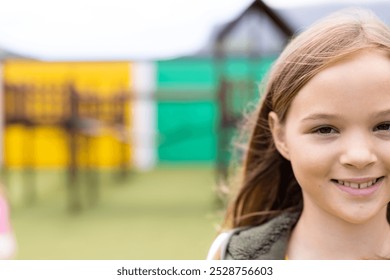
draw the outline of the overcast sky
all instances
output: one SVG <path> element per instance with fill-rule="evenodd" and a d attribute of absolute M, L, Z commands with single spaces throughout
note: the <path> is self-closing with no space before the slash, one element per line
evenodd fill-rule
<path fill-rule="evenodd" d="M 65 0 L 61 1 L 45 0 L 0 0 L 0 48 L 36 58 L 47 60 L 101 60 L 166 57 L 172 57 L 191 54 L 200 48 L 206 43 L 214 26 L 226 22 L 240 14 L 254 0 Z M 266 0 L 265 2 L 274 7 L 282 7 L 296 5 L 313 5 L 325 2 L 350 3 L 361 3 L 370 1 L 334 0 Z"/>
<path fill-rule="evenodd" d="M 269 5 L 276 8 L 281 7 L 290 7 L 306 5 L 317 5 L 321 3 L 344 3 L 355 4 L 364 3 L 375 2 L 372 0 L 263 0 Z M 380 0 L 376 2 L 383 1 L 381 2 L 386 2 L 389 0 Z"/>

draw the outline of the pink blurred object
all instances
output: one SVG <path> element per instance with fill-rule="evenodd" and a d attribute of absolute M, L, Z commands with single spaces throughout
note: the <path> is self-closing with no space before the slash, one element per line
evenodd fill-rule
<path fill-rule="evenodd" d="M 0 234 L 10 232 L 11 228 L 10 229 L 9 214 L 8 203 L 4 197 L 0 195 Z"/>
<path fill-rule="evenodd" d="M 8 204 L 5 198 L 0 193 L 0 259 L 10 259 L 14 257 L 16 252 L 16 242 L 14 234 L 13 234 L 9 219 L 9 209 Z"/>

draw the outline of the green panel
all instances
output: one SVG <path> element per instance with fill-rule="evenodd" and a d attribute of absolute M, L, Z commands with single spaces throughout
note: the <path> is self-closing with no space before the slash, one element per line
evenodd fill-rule
<path fill-rule="evenodd" d="M 246 80 L 253 85 L 253 91 L 258 92 L 257 86 L 269 68 L 274 59 L 270 58 L 260 60 L 233 58 L 217 65 L 213 59 L 203 59 L 188 58 L 157 62 L 158 72 L 157 76 L 158 144 L 158 153 L 159 161 L 215 161 L 217 154 L 217 137 L 216 132 L 218 125 L 217 120 L 219 115 L 218 110 L 218 105 L 215 99 L 218 86 L 217 76 L 222 73 L 230 79 L 239 81 Z M 239 91 L 234 97 L 239 111 L 243 102 Z"/>
<path fill-rule="evenodd" d="M 183 87 L 192 90 L 197 90 L 195 89 L 213 91 L 216 84 L 216 74 L 213 60 L 209 59 L 196 59 L 192 58 L 190 59 L 180 59 L 165 61 L 161 61 L 157 62 L 158 71 L 157 80 L 157 85 L 159 89 Z"/>
<path fill-rule="evenodd" d="M 158 144 L 158 156 L 160 161 L 198 161 L 207 162 L 214 161 L 216 156 L 216 139 L 215 135 L 217 110 L 215 102 L 209 101 L 203 101 L 199 102 L 159 102 L 157 107 L 158 113 L 158 127 L 159 131 Z"/>
<path fill-rule="evenodd" d="M 224 61 L 221 68 L 226 76 L 232 79 L 249 79 L 255 82 L 261 81 L 276 58 L 272 57 L 269 57 L 267 58 L 258 59 L 246 58 L 231 58 Z"/>

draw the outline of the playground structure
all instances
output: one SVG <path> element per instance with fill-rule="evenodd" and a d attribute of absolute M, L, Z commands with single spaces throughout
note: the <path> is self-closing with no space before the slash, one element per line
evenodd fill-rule
<path fill-rule="evenodd" d="M 35 199 L 35 182 L 33 174 L 36 167 L 36 155 L 40 152 L 35 149 L 33 138 L 34 129 L 41 126 L 51 126 L 59 128 L 64 132 L 68 148 L 68 205 L 70 212 L 78 211 L 82 208 L 79 192 L 80 169 L 89 171 L 94 167 L 91 161 L 91 156 L 94 152 L 91 145 L 93 139 L 101 135 L 103 129 L 109 128 L 114 134 L 121 151 L 120 156 L 120 166 L 121 174 L 125 175 L 129 168 L 129 162 L 126 156 L 127 147 L 130 142 L 130 135 L 128 131 L 128 105 L 131 94 L 127 91 L 123 91 L 107 96 L 101 96 L 92 92 L 80 92 L 71 84 L 38 86 L 31 84 L 17 84 L 5 83 L 4 89 L 5 128 L 17 125 L 22 126 L 29 136 L 24 138 L 22 148 L 26 181 L 24 185 L 27 202 L 32 203 Z M 89 173 L 88 180 L 88 197 L 93 204 L 96 200 L 98 195 L 98 177 Z M 82 162 L 80 157 L 82 153 L 84 157 Z"/>
<path fill-rule="evenodd" d="M 255 63 L 247 63 L 247 75 L 230 75 L 226 71 L 230 62 L 223 59 L 214 64 L 212 60 L 207 62 L 210 67 L 210 73 L 216 74 L 217 80 L 205 90 L 201 88 L 189 90 L 183 87 L 178 89 L 171 88 L 157 90 L 149 95 L 143 96 L 136 95 L 130 90 L 102 95 L 97 92 L 80 91 L 73 83 L 58 85 L 38 85 L 30 83 L 5 83 L 4 96 L 5 129 L 18 125 L 23 127 L 25 136 L 19 144 L 23 155 L 23 191 L 26 203 L 31 204 L 36 200 L 36 190 L 37 186 L 36 173 L 38 154 L 43 152 L 34 140 L 39 126 L 53 126 L 61 130 L 67 146 L 66 151 L 67 188 L 68 196 L 67 200 L 68 208 L 71 212 L 76 212 L 83 208 L 81 189 L 85 185 L 87 193 L 86 197 L 90 203 L 97 203 L 99 195 L 99 171 L 93 160 L 95 148 L 94 140 L 100 136 L 106 127 L 115 135 L 115 144 L 122 150 L 118 154 L 121 158 L 118 165 L 120 174 L 128 174 L 132 165 L 128 156 L 129 150 L 134 151 L 130 131 L 132 127 L 129 112 L 134 101 L 147 101 L 157 104 L 159 112 L 156 121 L 160 123 L 156 130 L 156 150 L 172 152 L 162 155 L 168 158 L 171 154 L 180 159 L 175 161 L 177 165 L 194 155 L 203 156 L 202 161 L 207 155 L 207 149 L 215 158 L 209 157 L 215 164 L 216 184 L 227 178 L 232 152 L 232 140 L 242 117 L 242 111 L 249 101 L 254 101 L 258 96 L 258 89 L 256 83 L 259 66 L 263 62 Z M 232 62 L 238 65 L 240 69 L 244 61 Z M 196 59 L 193 64 L 188 63 L 188 69 L 195 65 Z M 190 147 L 190 141 L 197 142 Z M 181 151 L 174 147 L 182 147 Z M 8 166 L 4 165 L 6 172 Z M 155 116 L 145 116 L 150 118 Z"/>

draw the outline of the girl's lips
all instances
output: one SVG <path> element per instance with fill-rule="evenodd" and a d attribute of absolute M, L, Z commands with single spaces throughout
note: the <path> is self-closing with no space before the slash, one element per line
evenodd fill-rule
<path fill-rule="evenodd" d="M 373 184 L 367 187 L 362 188 L 358 188 L 354 185 L 354 187 L 350 186 L 348 186 L 348 181 L 342 181 L 342 183 L 339 182 L 342 180 L 331 180 L 340 190 L 354 196 L 362 196 L 360 197 L 368 196 L 372 194 L 378 190 L 382 184 L 384 178 L 383 176 L 378 178 L 377 178 L 376 182 Z M 357 184 L 358 183 L 351 182 L 351 184 L 355 184 Z"/>

